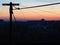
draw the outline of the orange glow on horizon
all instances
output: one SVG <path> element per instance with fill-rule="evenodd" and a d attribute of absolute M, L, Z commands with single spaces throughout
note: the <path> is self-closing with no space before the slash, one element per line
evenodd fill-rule
<path fill-rule="evenodd" d="M 16 10 L 16 12 L 14 9 L 14 14 L 17 20 L 41 20 L 42 18 L 48 20 L 60 20 L 60 13 L 58 12 L 59 10 L 54 11 L 53 9 L 52 11 L 49 9 L 47 9 L 51 11 L 49 12 L 57 12 L 57 14 L 53 13 L 50 13 L 38 10 L 33 9 L 29 9 L 27 10 L 18 10 L 20 11 Z M 6 10 L 3 11 L 3 8 L 1 12 L 0 10 L 0 16 L 1 14 L 0 19 L 9 20 L 9 10 L 4 11 Z M 43 10 L 48 10 L 46 9 L 45 9 Z M 38 9 L 39 9 L 39 8 L 38 7 Z M 42 9 L 43 9 L 43 8 L 42 7 Z"/>

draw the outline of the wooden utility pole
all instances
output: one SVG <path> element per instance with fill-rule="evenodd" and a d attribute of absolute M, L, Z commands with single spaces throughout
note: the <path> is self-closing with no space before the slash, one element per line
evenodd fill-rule
<path fill-rule="evenodd" d="M 11 1 L 8 5 L 8 3 L 1 4 L 4 6 L 10 6 L 9 13 L 10 11 L 10 23 L 9 21 L 10 25 L 9 34 L 9 42 L 11 45 L 12 41 L 12 18 L 13 10 L 13 6 L 18 6 L 20 5 L 15 3 L 14 5 Z"/>

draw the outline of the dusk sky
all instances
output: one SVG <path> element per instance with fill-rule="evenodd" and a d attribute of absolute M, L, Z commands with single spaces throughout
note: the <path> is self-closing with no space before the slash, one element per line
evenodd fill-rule
<path fill-rule="evenodd" d="M 33 8 L 29 9 L 15 10 L 13 11 L 15 16 L 17 20 L 41 20 L 43 18 L 47 20 L 60 20 L 60 4 L 58 5 L 56 5 L 44 7 Z M 46 4 L 53 3 L 60 2 L 60 0 L 0 0 L 0 19 L 9 20 L 9 6 L 2 6 L 2 3 L 10 3 L 8 2 L 19 3 L 20 5 L 21 6 L 17 6 L 15 7 L 20 7 L 21 8 L 33 6 Z M 13 18 L 13 20 L 14 20 L 14 19 Z"/>

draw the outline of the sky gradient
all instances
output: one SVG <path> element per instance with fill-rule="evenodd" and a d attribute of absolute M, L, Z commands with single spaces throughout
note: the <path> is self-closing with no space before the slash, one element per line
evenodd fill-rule
<path fill-rule="evenodd" d="M 29 9 L 19 10 L 15 10 L 13 11 L 15 16 L 17 20 L 41 20 L 43 18 L 47 20 L 60 20 L 60 5 L 52 5 L 54 6 L 42 7 Z M 29 7 L 30 6 L 41 5 L 51 3 L 60 2 L 60 0 L 0 0 L 0 19 L 9 20 L 9 7 L 5 6 L 2 6 L 2 3 L 10 3 L 8 2 L 19 3 L 21 5 L 17 7 L 22 7 L 20 8 L 25 7 Z M 13 20 L 14 20 L 14 19 L 13 18 Z"/>

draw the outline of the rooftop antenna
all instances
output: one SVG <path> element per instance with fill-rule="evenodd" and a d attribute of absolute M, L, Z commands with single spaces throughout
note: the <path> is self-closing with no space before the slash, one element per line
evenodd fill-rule
<path fill-rule="evenodd" d="M 7 3 L 1 4 L 4 6 L 9 6 L 10 8 L 9 9 L 10 15 L 10 19 L 9 24 L 10 22 L 9 26 L 10 24 L 9 35 L 9 42 L 11 45 L 12 41 L 12 18 L 13 10 L 13 6 L 19 6 L 19 4 L 18 3 L 14 3 L 10 2 L 9 4 Z M 18 8 L 18 10 L 19 10 L 19 9 Z"/>

